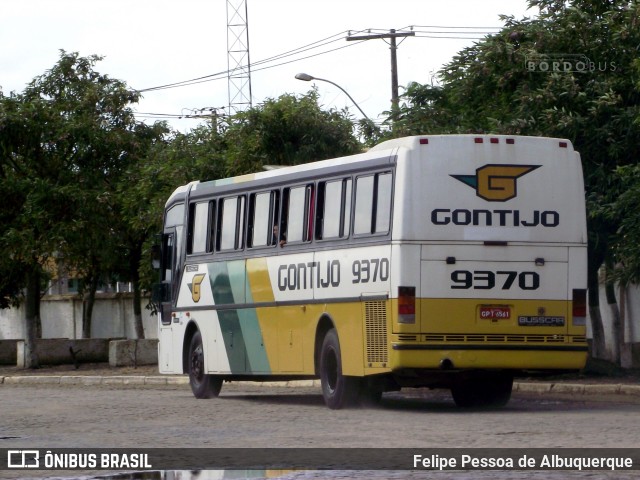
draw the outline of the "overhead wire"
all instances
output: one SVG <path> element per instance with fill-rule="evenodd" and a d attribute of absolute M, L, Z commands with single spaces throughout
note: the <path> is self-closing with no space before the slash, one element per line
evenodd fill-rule
<path fill-rule="evenodd" d="M 252 71 L 259 71 L 334 52 L 347 47 L 345 46 L 302 57 L 261 68 L 255 68 L 262 65 L 278 61 L 278 60 L 298 55 L 302 53 L 334 43 L 343 39 L 342 35 L 346 33 L 350 35 L 365 32 L 388 32 L 384 29 L 370 28 L 357 31 L 343 31 L 308 44 L 252 63 Z M 426 26 L 409 26 L 397 31 L 413 30 L 419 38 L 469 39 L 478 39 L 483 37 L 455 36 L 443 35 L 445 34 L 470 35 L 481 35 L 495 33 L 487 29 L 496 29 L 500 27 Z M 187 86 L 223 79 L 232 71 L 224 70 L 215 73 L 187 80 L 136 90 L 141 93 Z M 457 31 L 445 31 L 417 30 L 417 28 L 437 29 L 473 29 L 475 32 Z M 354 45 L 362 42 L 354 42 L 346 46 Z"/>
<path fill-rule="evenodd" d="M 253 67 L 276 61 L 283 58 L 294 56 L 307 51 L 325 46 L 343 39 L 342 35 L 347 31 L 343 31 L 325 38 L 297 48 L 252 63 Z M 225 70 L 219 72 L 204 76 L 182 81 L 136 90 L 139 93 L 147 92 L 166 89 L 192 85 L 225 78 L 232 70 Z M 329 50 L 313 55 L 300 58 L 300 60 L 332 52 L 341 48 Z M 253 71 L 261 70 L 252 68 Z"/>
<path fill-rule="evenodd" d="M 299 55 L 334 43 L 343 40 L 345 34 L 352 35 L 365 32 L 370 33 L 382 32 L 389 33 L 388 29 L 367 28 L 369 29 L 343 31 L 299 47 L 258 61 L 251 64 L 251 72 L 261 71 L 334 52 L 366 42 L 367 40 L 349 42 L 345 45 L 304 56 Z M 431 38 L 469 40 L 478 40 L 487 35 L 496 33 L 501 27 L 442 26 L 419 26 L 411 25 L 395 31 L 399 33 L 410 31 L 415 33 L 414 37 L 421 38 Z M 142 93 L 189 86 L 224 79 L 230 74 L 233 70 L 223 70 L 215 73 L 177 82 L 136 90 L 137 93 Z M 135 112 L 140 116 L 150 116 L 147 118 L 194 118 L 194 116 L 173 114 L 147 113 Z M 287 59 L 291 57 L 295 58 L 270 65 L 267 64 Z M 431 29 L 450 29 L 454 30 L 435 31 Z"/>

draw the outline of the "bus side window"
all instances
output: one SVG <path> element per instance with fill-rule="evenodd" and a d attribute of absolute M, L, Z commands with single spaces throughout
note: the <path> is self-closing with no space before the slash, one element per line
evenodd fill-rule
<path fill-rule="evenodd" d="M 376 200 L 374 233 L 385 234 L 389 232 L 390 227 L 391 215 L 392 176 L 392 173 L 384 173 L 376 175 Z"/>
<path fill-rule="evenodd" d="M 275 190 L 274 193 L 273 211 L 272 226 L 272 238 L 271 245 L 278 245 L 280 241 L 285 242 L 283 235 L 280 235 L 280 230 L 279 226 L 280 218 L 280 203 L 281 193 L 279 190 Z"/>
<path fill-rule="evenodd" d="M 189 218 L 188 235 L 187 254 L 194 254 L 212 252 L 212 243 L 211 239 L 213 218 L 212 214 L 213 210 L 213 202 L 205 202 L 191 203 L 189 210 Z"/>
<path fill-rule="evenodd" d="M 224 198 L 219 202 L 218 215 L 217 247 L 217 251 L 229 251 L 242 249 L 244 245 L 244 220 L 245 202 L 246 198 L 242 196 Z"/>
<path fill-rule="evenodd" d="M 343 196 L 344 200 L 342 209 L 343 213 L 343 222 L 342 231 L 344 237 L 349 237 L 352 211 L 351 204 L 352 206 L 352 179 L 348 178 L 343 181 L 344 183 Z"/>
<path fill-rule="evenodd" d="M 351 179 L 341 179 L 333 181 L 324 182 L 319 185 L 318 218 L 317 233 L 316 237 L 319 239 L 331 239 L 348 237 L 351 211 Z"/>
<path fill-rule="evenodd" d="M 279 192 L 275 191 L 251 194 L 249 209 L 248 244 L 249 248 L 261 247 L 273 245 L 276 243 L 273 239 L 274 231 L 274 225 L 277 225 L 276 211 L 277 205 L 277 196 Z"/>
<path fill-rule="evenodd" d="M 284 239 L 288 243 L 296 243 L 307 242 L 311 240 L 311 236 L 313 224 L 314 189 L 312 184 L 303 186 L 295 187 L 285 189 L 283 207 L 281 230 L 285 234 Z"/>
<path fill-rule="evenodd" d="M 391 214 L 392 176 L 391 172 L 386 172 L 373 175 L 358 177 L 356 181 L 355 209 L 354 214 L 354 234 L 359 235 L 389 233 Z"/>

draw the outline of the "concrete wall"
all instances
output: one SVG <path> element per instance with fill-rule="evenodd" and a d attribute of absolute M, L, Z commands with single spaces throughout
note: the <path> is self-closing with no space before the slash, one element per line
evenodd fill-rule
<path fill-rule="evenodd" d="M 158 343 L 157 339 L 147 339 L 143 340 L 112 340 L 109 344 L 109 363 L 111 367 L 125 366 L 154 365 L 158 365 Z"/>
<path fill-rule="evenodd" d="M 98 294 L 94 308 L 92 324 L 92 338 L 125 338 L 132 339 L 136 337 L 133 316 L 133 295 L 128 293 L 112 293 L 110 294 Z M 73 339 L 80 338 L 82 326 L 82 299 L 74 295 L 50 295 L 43 298 L 41 308 L 43 338 L 62 338 Z M 633 346 L 630 356 L 623 365 L 636 368 L 640 368 L 640 286 L 632 286 L 627 289 L 624 307 L 626 320 L 625 325 L 625 340 Z M 0 310 L 0 341 L 11 339 L 23 339 L 25 335 L 23 307 Z M 607 304 L 603 286 L 600 290 L 600 304 L 606 336 L 606 345 L 612 359 L 614 348 L 612 329 L 612 313 Z M 152 316 L 144 307 L 149 301 L 145 298 L 142 302 L 142 311 L 146 339 L 157 339 L 157 316 Z M 588 320 L 588 335 L 591 339 L 590 323 Z M 615 292 L 620 299 L 620 288 Z M 0 348 L 0 363 L 3 358 Z"/>
<path fill-rule="evenodd" d="M 92 318 L 91 338 L 136 338 L 133 311 L 133 295 L 128 293 L 113 293 L 111 294 L 98 294 L 95 303 Z M 82 299 L 75 295 L 46 295 L 41 302 L 42 338 L 66 338 L 73 339 L 80 338 L 82 333 Z M 0 339 L 23 339 L 25 335 L 24 314 L 23 306 L 16 308 L 0 310 Z M 142 304 L 142 313 L 145 338 L 157 338 L 157 316 L 152 316 L 149 310 L 144 308 L 149 300 L 143 297 Z"/>
<path fill-rule="evenodd" d="M 38 339 L 35 344 L 40 365 L 80 364 L 87 363 L 101 363 L 108 362 L 112 367 L 124 366 L 157 365 L 157 339 L 130 340 L 122 339 L 63 339 Z M 26 354 L 25 344 L 24 340 L 0 340 L 0 365 L 16 365 L 21 368 L 28 368 L 30 359 Z"/>
<path fill-rule="evenodd" d="M 109 357 L 109 339 L 64 339 L 40 339 L 36 340 L 36 351 L 41 365 L 50 365 L 92 363 L 106 362 Z M 27 354 L 26 356 L 25 341 L 17 341 L 17 366 L 23 368 L 27 368 L 31 366 Z"/>
<path fill-rule="evenodd" d="M 622 366 L 626 368 L 640 368 L 640 286 L 635 285 L 626 288 L 624 306 L 620 302 L 621 295 L 620 287 L 616 287 L 616 296 L 620 310 L 624 312 L 625 322 L 625 330 L 624 334 L 625 342 L 630 343 L 630 350 L 623 353 L 622 360 Z M 601 312 L 605 334 L 606 346 L 609 358 L 613 360 L 615 351 L 612 324 L 613 324 L 613 312 L 607 301 L 604 286 L 601 285 L 599 295 Z M 592 337 L 590 320 L 588 320 L 587 327 L 589 339 Z"/>
<path fill-rule="evenodd" d="M 0 340 L 0 365 L 17 365 L 17 344 L 20 340 Z"/>

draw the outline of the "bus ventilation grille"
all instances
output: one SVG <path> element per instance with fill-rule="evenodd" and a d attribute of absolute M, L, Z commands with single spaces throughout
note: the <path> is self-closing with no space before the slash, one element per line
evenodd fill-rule
<path fill-rule="evenodd" d="M 572 337 L 559 334 L 547 335 L 513 335 L 507 334 L 503 335 L 499 334 L 428 334 L 424 336 L 424 341 L 428 342 L 461 343 L 476 343 L 480 342 L 485 343 L 565 343 L 569 342 L 574 343 L 586 343 L 586 337 L 582 336 L 576 336 Z"/>
<path fill-rule="evenodd" d="M 385 301 L 371 301 L 365 303 L 365 320 L 367 361 L 371 364 L 376 363 L 384 363 L 388 362 L 387 336 L 387 306 Z"/>

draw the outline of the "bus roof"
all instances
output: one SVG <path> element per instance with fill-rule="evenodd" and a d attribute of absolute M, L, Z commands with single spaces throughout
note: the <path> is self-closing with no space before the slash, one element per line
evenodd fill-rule
<path fill-rule="evenodd" d="M 391 159 L 398 148 L 416 149 L 425 144 L 446 142 L 451 143 L 458 141 L 463 144 L 468 144 L 472 138 L 475 143 L 495 143 L 514 144 L 522 146 L 537 144 L 544 142 L 555 142 L 570 150 L 574 150 L 569 140 L 556 138 L 509 135 L 479 134 L 457 134 L 455 135 L 421 135 L 398 138 L 382 142 L 363 153 L 291 166 L 278 167 L 267 170 L 243 175 L 201 182 L 195 181 L 177 188 L 168 199 L 167 204 L 168 206 L 176 197 L 186 193 L 190 187 L 193 193 L 199 190 L 214 190 L 220 187 L 230 187 L 238 184 L 261 181 L 265 183 L 284 177 L 304 176 L 324 169 L 328 170 L 357 167 L 359 163 L 368 162 L 374 159 Z"/>

